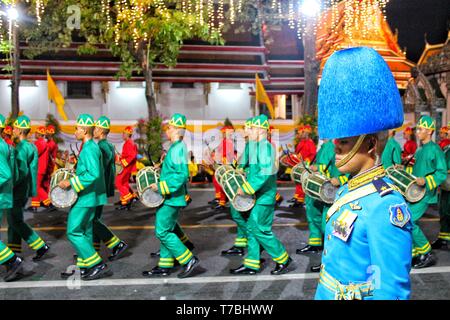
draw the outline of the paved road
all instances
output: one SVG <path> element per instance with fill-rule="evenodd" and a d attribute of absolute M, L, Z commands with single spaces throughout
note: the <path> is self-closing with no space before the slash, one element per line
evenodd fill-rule
<path fill-rule="evenodd" d="M 234 277 L 230 275 L 228 270 L 239 265 L 241 261 L 239 257 L 228 258 L 220 256 L 220 251 L 233 245 L 235 230 L 234 224 L 227 213 L 219 214 L 212 212 L 206 204 L 213 196 L 212 188 L 190 189 L 194 202 L 182 212 L 181 223 L 196 247 L 194 251 L 201 261 L 201 267 L 194 277 L 180 280 L 175 276 L 178 271 L 166 279 L 150 279 L 141 277 L 142 271 L 155 265 L 157 261 L 149 257 L 149 253 L 158 249 L 158 242 L 154 236 L 154 210 L 147 209 L 138 203 L 132 211 L 115 211 L 113 205 L 107 205 L 104 219 L 117 235 L 131 246 L 123 258 L 109 264 L 113 272 L 111 277 L 91 282 L 60 280 L 59 273 L 72 263 L 73 250 L 65 236 L 67 212 L 62 211 L 30 213 L 25 214 L 27 220 L 52 247 L 48 258 L 38 263 L 31 261 L 32 251 L 24 246 L 24 255 L 26 259 L 25 274 L 21 280 L 11 283 L 0 282 L 0 299 L 190 299 L 194 300 L 211 299 L 235 299 L 239 300 L 256 299 L 313 299 L 317 282 L 317 274 L 309 272 L 309 267 L 320 262 L 320 254 L 296 255 L 294 250 L 306 244 L 308 233 L 304 210 L 291 210 L 285 201 L 275 212 L 274 231 L 293 257 L 295 270 L 283 276 L 271 276 L 270 271 L 274 266 L 265 252 L 263 256 L 268 262 L 260 275 Z M 450 254 L 446 251 L 437 251 L 438 263 L 435 267 L 413 271 L 412 277 L 413 289 L 412 299 L 450 299 Z M 431 210 L 421 222 L 427 235 L 431 240 L 437 235 L 439 224 L 435 210 Z M 282 186 L 280 192 L 286 200 L 292 196 L 294 188 Z M 102 246 L 102 257 L 107 258 L 108 250 Z M 6 237 L 4 223 L 2 230 L 2 240 Z"/>

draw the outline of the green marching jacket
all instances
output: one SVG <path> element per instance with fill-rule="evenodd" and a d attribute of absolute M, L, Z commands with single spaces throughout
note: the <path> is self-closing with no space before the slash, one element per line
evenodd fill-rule
<path fill-rule="evenodd" d="M 35 145 L 26 140 L 22 140 L 17 145 L 15 149 L 15 159 L 16 167 L 14 175 L 14 185 L 13 194 L 14 200 L 24 200 L 37 195 L 37 182 L 38 160 L 38 153 Z"/>
<path fill-rule="evenodd" d="M 188 163 L 188 155 L 186 145 L 181 141 L 177 141 L 171 145 L 164 159 L 160 177 L 160 181 L 158 184 L 158 189 L 161 195 L 165 197 L 164 205 L 177 206 L 186 206 L 185 194 L 187 193 L 186 188 L 189 178 Z"/>
<path fill-rule="evenodd" d="M 80 207 L 89 208 L 107 204 L 104 170 L 103 165 L 102 154 L 97 144 L 92 139 L 85 142 L 79 157 L 76 170 L 76 175 L 72 178 L 70 180 L 71 187 L 78 193 L 78 199 L 73 207 Z"/>
<path fill-rule="evenodd" d="M 115 151 L 114 147 L 110 142 L 105 139 L 103 139 L 98 142 L 98 145 L 102 154 L 104 173 L 105 180 L 106 192 L 107 197 L 113 197 L 115 192 L 115 177 L 116 173 L 115 162 Z"/>
<path fill-rule="evenodd" d="M 12 166 L 10 162 L 14 152 L 12 148 L 0 137 L 0 210 L 12 208 L 13 204 L 13 170 L 14 166 Z"/>
<path fill-rule="evenodd" d="M 258 142 L 249 143 L 249 167 L 247 177 L 247 182 L 242 186 L 242 190 L 249 195 L 255 194 L 256 198 L 256 204 L 263 205 L 274 205 L 277 187 L 276 182 L 277 169 L 275 165 L 275 151 L 273 146 L 266 138 Z"/>

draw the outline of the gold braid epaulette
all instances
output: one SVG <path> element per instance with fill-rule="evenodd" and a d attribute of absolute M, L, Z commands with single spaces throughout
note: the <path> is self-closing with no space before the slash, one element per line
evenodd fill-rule
<path fill-rule="evenodd" d="M 370 182 L 375 178 L 377 177 L 381 177 L 385 176 L 385 171 L 383 167 L 379 166 L 367 172 L 348 181 L 348 185 L 349 191 L 353 190 L 362 186 Z"/>

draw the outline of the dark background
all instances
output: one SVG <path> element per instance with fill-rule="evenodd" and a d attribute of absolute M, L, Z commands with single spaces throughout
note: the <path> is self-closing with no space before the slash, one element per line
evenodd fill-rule
<path fill-rule="evenodd" d="M 393 32 L 395 32 L 396 27 L 399 31 L 398 43 L 401 48 L 407 47 L 407 58 L 414 62 L 418 61 L 422 53 L 425 46 L 424 34 L 426 33 L 428 43 L 433 44 L 443 43 L 447 38 L 447 32 L 450 21 L 450 0 L 390 0 L 386 8 L 387 19 Z"/>

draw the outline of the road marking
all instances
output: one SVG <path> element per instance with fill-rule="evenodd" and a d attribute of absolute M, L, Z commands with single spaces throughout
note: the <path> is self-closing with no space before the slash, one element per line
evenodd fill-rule
<path fill-rule="evenodd" d="M 293 273 L 278 276 L 268 275 L 244 276 L 225 276 L 203 277 L 195 277 L 184 279 L 173 278 L 155 279 L 142 279 L 138 278 L 132 279 L 105 279 L 90 281 L 81 281 L 81 287 L 121 286 L 135 286 L 158 285 L 175 284 L 179 285 L 186 284 L 228 283 L 243 282 L 274 281 L 303 280 L 319 279 L 319 273 L 303 273 L 291 274 Z M 70 288 L 73 279 L 67 280 L 35 281 L 0 282 L 0 289 L 42 288 L 66 287 Z M 434 267 L 423 269 L 416 269 L 412 270 L 411 274 L 425 274 L 450 273 L 450 266 L 444 267 Z"/>

